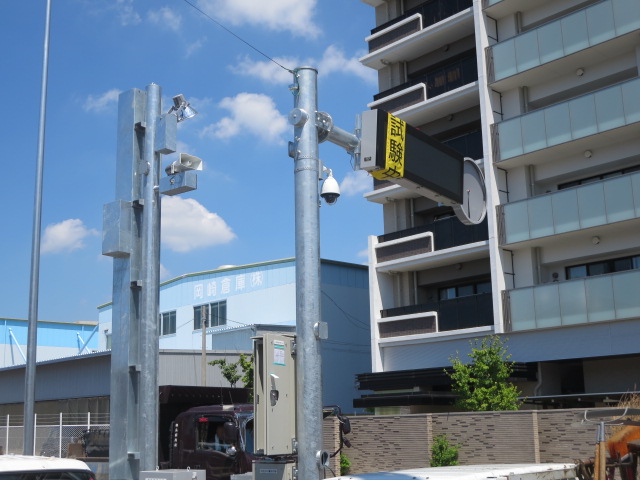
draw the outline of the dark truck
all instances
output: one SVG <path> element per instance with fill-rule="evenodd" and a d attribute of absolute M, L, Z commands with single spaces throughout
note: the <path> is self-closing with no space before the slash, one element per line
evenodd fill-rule
<path fill-rule="evenodd" d="M 252 461 L 258 457 L 254 453 L 254 407 L 249 402 L 250 389 L 218 387 L 161 386 L 159 394 L 158 461 L 160 469 L 193 469 L 206 471 L 206 480 L 228 480 L 231 475 L 252 472 Z M 86 462 L 96 474 L 97 480 L 106 480 L 108 476 L 108 461 L 109 431 L 104 429 L 85 431 L 82 440 L 82 460 Z M 343 445 L 350 447 L 350 442 L 342 435 L 350 433 L 349 419 L 342 415 L 339 406 L 324 407 L 323 417 L 334 415 L 339 419 L 339 449 L 331 457 L 339 453 Z"/>
<path fill-rule="evenodd" d="M 199 469 L 206 470 L 207 480 L 226 480 L 233 474 L 251 472 L 253 457 L 253 405 L 249 403 L 250 389 L 218 387 L 160 386 L 159 391 L 158 461 L 160 469 Z M 88 464 L 97 475 L 97 480 L 105 480 L 108 476 L 109 434 L 108 429 L 91 429 L 84 432 L 81 441 L 80 453 L 75 455 Z M 77 450 L 70 447 L 70 452 Z"/>

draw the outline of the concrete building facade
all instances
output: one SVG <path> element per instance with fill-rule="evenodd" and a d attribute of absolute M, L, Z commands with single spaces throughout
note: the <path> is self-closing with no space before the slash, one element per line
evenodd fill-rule
<path fill-rule="evenodd" d="M 380 90 L 368 107 L 385 110 L 476 161 L 484 172 L 487 195 L 487 220 L 478 226 L 463 226 L 448 208 L 392 183 L 377 181 L 365 198 L 382 206 L 384 233 L 370 238 L 370 287 L 373 373 L 359 375 L 360 389 L 374 391 L 355 401 L 360 406 L 418 411 L 428 405 L 450 402 L 438 391 L 449 389 L 441 370 L 458 350 L 464 358 L 471 339 L 496 334 L 508 339 L 508 349 L 522 377 L 519 385 L 531 403 L 571 406 L 591 406 L 640 388 L 640 65 L 640 1 L 631 0 L 361 0 L 375 8 L 377 24 L 366 39 L 370 51 L 360 61 L 378 72 Z"/>

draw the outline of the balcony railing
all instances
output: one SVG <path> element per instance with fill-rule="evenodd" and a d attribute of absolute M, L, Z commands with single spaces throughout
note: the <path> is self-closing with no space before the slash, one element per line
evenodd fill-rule
<path fill-rule="evenodd" d="M 619 84 L 591 93 L 514 118 L 493 125 L 494 147 L 494 157 L 496 162 L 503 161 L 511 158 L 576 140 L 624 126 L 640 122 L 640 79 L 636 79 Z"/>
<path fill-rule="evenodd" d="M 565 233 L 621 221 L 640 218 L 640 171 L 589 184 L 562 190 L 553 193 L 506 204 L 499 207 L 498 216 L 504 218 L 500 225 L 500 243 L 504 245 L 554 235 Z"/>
<path fill-rule="evenodd" d="M 380 338 L 410 335 L 423 334 L 489 326 L 493 325 L 492 293 L 484 293 L 424 304 L 387 309 L 381 311 L 381 318 L 388 318 L 412 315 L 412 317 L 378 323 Z"/>
<path fill-rule="evenodd" d="M 374 101 L 375 107 L 389 112 L 393 112 L 438 96 L 467 84 L 474 82 L 478 80 L 476 54 L 458 59 L 446 65 L 416 77 L 407 82 L 374 95 Z"/>
<path fill-rule="evenodd" d="M 489 84 L 602 43 L 640 28 L 640 9 L 636 0 L 606 0 L 570 14 L 532 30 L 487 48 Z"/>
<path fill-rule="evenodd" d="M 383 235 L 378 236 L 379 246 L 391 241 L 396 245 L 403 245 L 397 241 L 404 238 L 409 240 L 421 234 L 429 232 L 433 233 L 433 248 L 429 251 L 445 249 L 467 244 L 488 240 L 488 230 L 486 218 L 481 224 L 469 226 L 463 224 L 455 217 L 449 217 L 447 218 L 416 227 Z M 377 261 L 381 262 L 395 259 L 389 254 L 385 254 L 384 248 L 377 248 Z M 405 248 L 401 256 L 405 257 L 422 253 L 426 253 L 422 249 L 410 248 Z M 408 240 L 405 244 L 412 244 Z"/>
<path fill-rule="evenodd" d="M 505 291 L 505 312 L 512 331 L 526 330 L 582 324 L 605 321 L 630 319 L 640 317 L 640 296 L 637 289 L 640 284 L 640 270 L 633 270 L 624 272 L 606 275 L 602 275 L 579 279 Z"/>
<path fill-rule="evenodd" d="M 408 10 L 402 15 L 371 30 L 371 35 L 368 39 L 369 48 L 369 52 L 373 52 L 416 32 L 435 24 L 461 11 L 471 7 L 474 1 L 470 0 L 430 0 L 417 7 Z"/>

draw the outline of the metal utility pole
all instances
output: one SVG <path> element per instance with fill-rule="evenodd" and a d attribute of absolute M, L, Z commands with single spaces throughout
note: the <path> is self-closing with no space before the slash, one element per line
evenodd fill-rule
<path fill-rule="evenodd" d="M 158 445 L 158 395 L 160 228 L 160 193 L 171 195 L 196 189 L 194 165 L 201 165 L 201 159 L 183 154 L 168 170 L 168 177 L 161 178 L 161 155 L 176 152 L 177 121 L 194 115 L 195 111 L 183 112 L 188 104 L 182 95 L 174 97 L 176 115 L 161 115 L 161 87 L 152 83 L 145 90 L 133 89 L 120 95 L 119 102 L 116 170 L 116 201 L 103 206 L 103 254 L 113 258 L 112 351 L 111 355 L 110 444 L 109 479 L 114 480 L 138 480 L 140 470 L 155 470 L 157 465 Z"/>
<path fill-rule="evenodd" d="M 160 212 L 159 194 L 157 189 L 160 173 L 160 155 L 155 151 L 156 123 L 160 114 L 161 88 L 152 83 L 145 91 L 134 89 L 120 95 L 119 105 L 116 177 L 116 202 L 105 205 L 104 214 L 103 254 L 114 257 L 113 280 L 111 379 L 110 415 L 112 419 L 110 430 L 110 454 L 109 477 L 113 480 L 136 480 L 140 470 L 155 469 L 157 462 L 157 423 L 158 401 L 157 369 L 158 359 L 158 328 Z"/>
<path fill-rule="evenodd" d="M 294 109 L 289 116 L 294 128 L 295 227 L 296 277 L 296 355 L 298 360 L 297 377 L 296 419 L 298 447 L 298 480 L 314 480 L 322 478 L 322 386 L 320 340 L 321 319 L 320 304 L 320 272 L 319 191 L 320 165 L 318 149 L 318 133 L 315 120 L 317 108 L 317 71 L 310 67 L 300 67 L 294 71 L 294 84 L 291 88 L 294 95 Z"/>
<path fill-rule="evenodd" d="M 208 305 L 201 306 L 201 328 L 202 332 L 201 345 L 201 386 L 206 386 L 206 367 L 207 363 L 206 352 L 206 335 L 208 315 Z"/>
<path fill-rule="evenodd" d="M 29 304 L 28 325 L 27 358 L 25 373 L 24 427 L 23 454 L 33 456 L 35 439 L 35 375 L 37 356 L 37 335 L 40 249 L 43 181 L 45 130 L 48 66 L 51 7 L 51 0 L 47 0 L 46 7 L 43 64 L 41 83 L 41 96 L 37 156 L 32 245 Z"/>

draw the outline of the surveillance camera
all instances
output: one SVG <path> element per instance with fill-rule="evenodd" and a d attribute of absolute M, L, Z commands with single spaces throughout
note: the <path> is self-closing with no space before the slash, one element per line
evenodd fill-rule
<path fill-rule="evenodd" d="M 321 192 L 321 196 L 325 201 L 329 205 L 334 205 L 337 201 L 340 194 L 340 190 L 339 185 L 335 178 L 330 174 L 324 181 L 322 185 Z"/>

